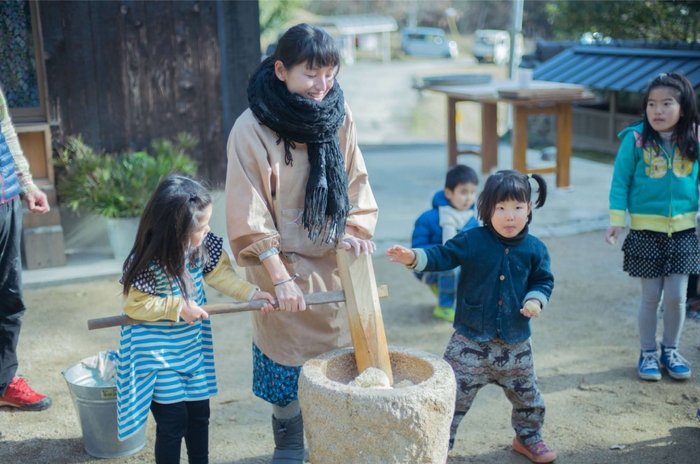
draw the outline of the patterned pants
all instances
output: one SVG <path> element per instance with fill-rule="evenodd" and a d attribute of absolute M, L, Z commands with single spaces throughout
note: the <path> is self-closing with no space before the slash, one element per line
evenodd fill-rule
<path fill-rule="evenodd" d="M 541 440 L 541 430 L 544 422 L 545 412 L 544 400 L 538 388 L 534 367 L 530 340 L 515 344 L 508 344 L 498 338 L 487 342 L 474 342 L 455 331 L 447 347 L 443 358 L 452 366 L 457 384 L 457 395 L 454 416 L 451 426 L 449 448 L 452 449 L 459 424 L 469 410 L 478 391 L 487 384 L 496 384 L 502 388 L 513 407 L 511 419 L 512 426 L 521 442 L 527 445 L 534 444 Z"/>

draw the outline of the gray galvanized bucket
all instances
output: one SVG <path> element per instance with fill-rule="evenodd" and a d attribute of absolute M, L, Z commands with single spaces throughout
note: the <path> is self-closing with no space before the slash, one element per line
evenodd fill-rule
<path fill-rule="evenodd" d="M 101 378 L 97 369 L 89 368 L 78 362 L 62 372 L 68 385 L 74 405 L 80 421 L 85 449 L 89 455 L 100 458 L 115 458 L 133 454 L 141 450 L 145 445 L 145 438 L 146 426 L 142 427 L 135 435 L 124 441 L 119 441 L 117 433 L 117 397 L 116 380 L 107 383 Z"/>

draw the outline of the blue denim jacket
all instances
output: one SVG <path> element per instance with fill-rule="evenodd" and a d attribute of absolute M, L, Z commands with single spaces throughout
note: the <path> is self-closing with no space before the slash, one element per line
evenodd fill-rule
<path fill-rule="evenodd" d="M 477 342 L 488 341 L 498 337 L 510 344 L 521 343 L 531 336 L 530 320 L 519 312 L 527 299 L 538 299 L 544 308 L 548 302 L 554 286 L 554 278 L 550 270 L 550 258 L 546 246 L 537 238 L 528 234 L 522 242 L 514 246 L 504 245 L 495 234 L 485 227 L 481 226 L 458 234 L 444 245 L 439 245 L 416 252 L 425 254 L 428 262 L 422 267 L 423 260 L 419 255 L 417 271 L 442 271 L 461 266 L 461 273 L 459 278 L 454 326 L 459 333 Z"/>

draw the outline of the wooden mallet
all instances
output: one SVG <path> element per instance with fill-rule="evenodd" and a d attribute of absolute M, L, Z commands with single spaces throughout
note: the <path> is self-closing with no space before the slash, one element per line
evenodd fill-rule
<path fill-rule="evenodd" d="M 376 283 L 371 256 L 362 254 L 357 258 L 353 250 L 338 249 L 336 258 L 342 287 L 346 297 L 346 308 L 357 367 L 360 374 L 369 367 L 374 367 L 384 371 L 393 386 L 393 378 L 388 349 L 379 300 L 380 296 Z"/>
<path fill-rule="evenodd" d="M 343 290 L 308 294 L 304 298 L 307 305 L 341 302 L 345 302 L 358 373 L 362 372 L 369 367 L 375 367 L 385 372 L 392 386 L 393 378 L 388 349 L 379 300 L 388 296 L 387 286 L 377 286 L 372 263 L 371 256 L 363 254 L 356 258 L 354 252 L 338 249 L 336 258 Z M 260 310 L 267 300 L 255 300 L 247 302 L 205 305 L 203 309 L 210 315 Z M 88 320 L 88 330 L 134 324 L 143 322 L 122 315 Z"/>
<path fill-rule="evenodd" d="M 261 299 L 244 302 L 228 303 L 204 305 L 202 308 L 211 316 L 212 315 L 260 310 L 264 304 L 268 303 L 268 300 Z M 136 324 L 145 322 L 136 320 L 124 315 L 121 315 L 88 320 L 88 329 L 90 330 Z M 346 301 L 345 293 L 341 290 L 336 291 L 313 293 L 305 295 L 304 298 L 307 305 L 313 305 L 340 302 Z M 380 286 L 375 289 L 379 298 L 386 298 L 388 294 L 387 286 Z"/>

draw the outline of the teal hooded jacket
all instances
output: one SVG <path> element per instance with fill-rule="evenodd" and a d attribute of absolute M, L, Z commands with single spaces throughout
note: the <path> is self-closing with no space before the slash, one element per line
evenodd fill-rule
<path fill-rule="evenodd" d="M 643 123 L 640 122 L 624 129 L 618 136 L 622 141 L 615 162 L 613 176 L 609 198 L 610 204 L 610 225 L 624 227 L 626 210 L 630 215 L 630 229 L 670 233 L 695 228 L 698 207 L 698 162 L 689 160 L 681 153 L 679 145 L 674 141 L 670 153 L 666 152 L 659 139 L 648 140 L 644 147 L 641 143 Z"/>

